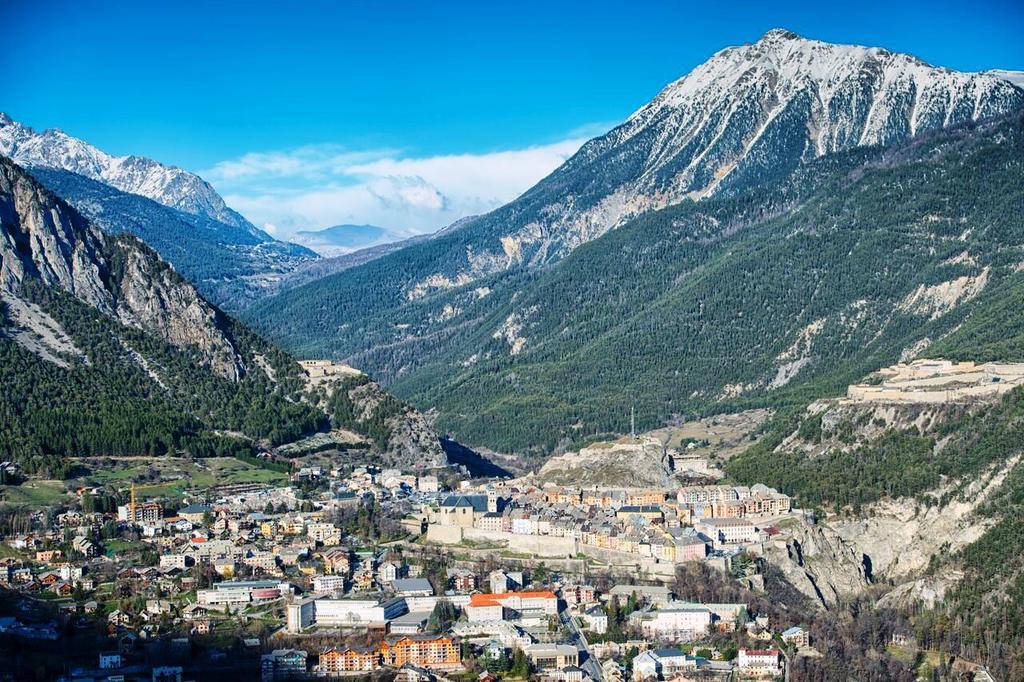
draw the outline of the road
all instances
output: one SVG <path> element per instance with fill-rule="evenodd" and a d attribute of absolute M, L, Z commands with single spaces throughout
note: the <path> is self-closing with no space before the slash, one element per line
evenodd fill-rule
<path fill-rule="evenodd" d="M 589 645 L 582 630 L 578 626 L 568 609 L 564 609 L 559 612 L 560 619 L 570 632 L 571 641 L 575 643 L 579 651 L 579 667 L 596 682 L 603 682 L 603 672 L 601 666 L 589 651 Z"/>

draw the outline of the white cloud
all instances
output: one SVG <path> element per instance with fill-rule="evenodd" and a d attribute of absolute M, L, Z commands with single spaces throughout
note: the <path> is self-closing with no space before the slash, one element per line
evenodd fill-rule
<path fill-rule="evenodd" d="M 592 135 L 596 127 L 588 126 L 586 136 L 578 132 L 563 141 L 520 149 L 476 154 L 457 154 L 422 157 L 407 156 L 394 149 L 352 151 L 333 144 L 313 145 L 284 151 L 254 152 L 220 163 L 201 173 L 225 196 L 227 203 L 273 234 L 285 239 L 299 230 L 318 229 L 341 223 L 376 224 L 402 236 L 433 231 L 467 215 L 489 211 L 515 198 L 564 162 Z"/>

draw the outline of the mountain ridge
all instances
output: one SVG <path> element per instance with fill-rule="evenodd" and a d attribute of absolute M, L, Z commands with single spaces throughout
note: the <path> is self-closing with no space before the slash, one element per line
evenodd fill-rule
<path fill-rule="evenodd" d="M 230 455 L 253 461 L 253 455 L 331 428 L 332 420 L 363 436 L 373 455 L 430 466 L 446 463 L 440 441 L 424 417 L 363 375 L 358 386 L 343 392 L 329 382 L 314 386 L 297 362 L 210 303 L 153 250 L 131 234 L 107 234 L 8 158 L 0 156 L 0 384 L 0 456 L 18 462 L 26 472 L 61 478 L 69 472 L 69 456 L 187 453 L 195 457 Z"/>
<path fill-rule="evenodd" d="M 102 182 L 123 191 L 144 196 L 164 205 L 192 214 L 203 216 L 240 228 L 262 241 L 272 241 L 271 237 L 229 207 L 209 183 L 193 173 L 140 156 L 113 156 L 57 128 L 51 128 L 39 133 L 29 127 L 15 121 L 7 114 L 0 112 L 0 152 L 23 166 L 39 166 L 68 170 Z"/>
<path fill-rule="evenodd" d="M 507 310 L 498 320 L 493 316 L 534 282 L 559 269 L 567 256 L 658 208 L 696 206 L 713 198 L 731 199 L 790 180 L 812 163 L 844 155 L 871 154 L 883 145 L 906 144 L 948 128 L 971 125 L 1024 109 L 1024 92 L 1004 79 L 929 66 L 917 58 L 881 49 L 821 43 L 776 29 L 752 44 L 726 48 L 665 89 L 623 124 L 583 145 L 565 164 L 515 200 L 491 213 L 468 220 L 423 242 L 256 303 L 246 319 L 295 352 L 346 359 L 390 383 L 398 382 L 427 405 L 431 399 L 411 387 L 423 366 L 450 352 L 449 361 L 471 362 L 473 356 L 456 351 L 461 338 L 482 326 L 506 340 L 505 353 L 521 353 L 524 318 L 544 314 L 525 306 Z M 568 297 L 585 284 L 582 272 L 560 292 Z M 694 229 L 718 235 L 714 224 Z"/>

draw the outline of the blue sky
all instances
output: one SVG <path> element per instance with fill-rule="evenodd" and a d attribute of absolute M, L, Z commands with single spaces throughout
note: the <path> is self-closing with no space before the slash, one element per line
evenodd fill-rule
<path fill-rule="evenodd" d="M 328 171 L 335 162 L 384 164 L 396 172 L 444 166 L 437 159 L 463 159 L 461 174 L 477 182 L 465 191 L 481 210 L 538 179 L 585 138 L 625 118 L 663 87 L 724 46 L 754 41 L 768 29 L 781 26 L 812 38 L 882 46 L 915 54 L 928 62 L 963 70 L 993 68 L 1024 69 L 1024 5 L 1018 1 L 805 3 L 563 2 L 323 2 L 301 3 L 8 1 L 0 2 L 0 69 L 0 109 L 34 128 L 59 127 L 112 153 L 145 155 L 203 173 L 235 203 L 264 198 L 241 208 L 258 213 L 274 203 L 277 191 L 292 196 L 361 181 L 337 179 Z M 427 230 L 430 219 L 407 226 L 401 215 L 366 211 L 356 201 L 335 218 L 327 205 L 285 227 L 285 231 L 317 222 L 384 221 L 394 230 Z M 446 200 L 411 180 L 409 187 L 370 188 L 367 201 L 401 202 L 406 194 L 428 208 Z M 261 176 L 237 174 L 245 158 L 266 172 Z M 284 172 L 305 160 L 318 170 L 312 173 Z M 504 179 L 494 165 L 515 169 Z M 451 218 L 440 210 L 434 223 Z"/>

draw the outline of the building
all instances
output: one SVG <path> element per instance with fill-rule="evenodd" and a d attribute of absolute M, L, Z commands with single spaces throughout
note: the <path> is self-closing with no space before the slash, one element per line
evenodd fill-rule
<path fill-rule="evenodd" d="M 309 523 L 306 527 L 307 536 L 313 541 L 326 546 L 336 545 L 340 543 L 341 539 L 341 531 L 334 524 L 317 522 L 318 523 Z"/>
<path fill-rule="evenodd" d="M 192 523 L 197 524 L 202 523 L 206 514 L 213 514 L 212 508 L 205 505 L 197 504 L 192 504 L 178 510 L 178 516 Z"/>
<path fill-rule="evenodd" d="M 104 670 L 119 669 L 122 665 L 122 657 L 120 653 L 116 652 L 99 653 L 99 668 Z"/>
<path fill-rule="evenodd" d="M 477 519 L 481 517 L 488 512 L 488 500 L 486 495 L 450 495 L 441 502 L 439 513 L 439 521 L 441 525 L 450 526 L 473 527 Z"/>
<path fill-rule="evenodd" d="M 291 649 L 279 649 L 262 656 L 261 663 L 261 671 L 263 680 L 284 680 L 305 675 L 307 671 L 307 653 L 301 650 Z"/>
<path fill-rule="evenodd" d="M 616 512 L 616 518 L 623 520 L 629 520 L 635 517 L 639 517 L 651 521 L 658 521 L 663 520 L 664 516 L 662 509 L 658 506 L 654 505 L 627 505 L 619 508 Z"/>
<path fill-rule="evenodd" d="M 184 570 L 188 567 L 188 557 L 184 554 L 166 554 L 159 557 L 159 566 L 162 568 L 176 568 Z"/>
<path fill-rule="evenodd" d="M 624 585 L 620 584 L 613 587 L 609 592 L 610 596 L 617 597 L 622 604 L 634 593 L 638 598 L 644 599 L 657 606 L 663 606 L 669 603 L 672 595 L 668 587 L 663 585 Z"/>
<path fill-rule="evenodd" d="M 345 588 L 346 580 L 345 576 L 327 574 L 315 577 L 313 584 L 313 589 L 317 592 L 343 592 Z"/>
<path fill-rule="evenodd" d="M 448 571 L 449 582 L 452 589 L 457 592 L 469 592 L 477 587 L 477 577 L 475 573 L 467 569 L 455 568 L 450 568 Z"/>
<path fill-rule="evenodd" d="M 151 682 L 182 682 L 183 668 L 180 666 L 159 666 L 153 668 L 150 677 Z"/>
<path fill-rule="evenodd" d="M 548 671 L 561 669 L 570 666 L 575 666 L 579 664 L 577 647 L 573 645 L 548 643 L 529 645 L 523 650 L 534 667 L 540 670 Z"/>
<path fill-rule="evenodd" d="M 508 620 L 519 620 L 529 616 L 549 617 L 557 614 L 557 596 L 551 591 L 537 591 L 533 592 L 511 592 L 500 594 L 473 594 L 465 609 L 469 622 Z"/>
<path fill-rule="evenodd" d="M 433 588 L 428 579 L 422 578 L 403 578 L 392 581 L 392 586 L 396 594 L 403 596 L 432 596 L 434 592 Z"/>
<path fill-rule="evenodd" d="M 748 676 L 765 677 L 773 677 L 781 674 L 780 663 L 780 652 L 776 649 L 759 650 L 740 648 L 738 653 L 737 664 L 740 673 Z"/>
<path fill-rule="evenodd" d="M 292 587 L 288 582 L 268 581 L 228 581 L 217 583 L 210 589 L 197 590 L 197 603 L 205 605 L 235 604 L 276 599 L 292 594 Z"/>
<path fill-rule="evenodd" d="M 488 580 L 490 584 L 490 591 L 495 594 L 499 594 L 518 589 L 523 586 L 525 581 L 522 572 L 505 572 L 500 570 L 496 570 L 489 573 Z"/>
<path fill-rule="evenodd" d="M 793 626 L 782 632 L 781 637 L 786 644 L 791 644 L 798 647 L 809 646 L 809 633 L 801 627 L 797 626 Z"/>
<path fill-rule="evenodd" d="M 686 655 L 678 648 L 663 648 L 644 652 L 635 658 L 633 664 L 634 676 L 640 679 L 658 678 L 663 679 L 668 679 L 676 675 L 695 671 L 697 667 L 697 658 Z"/>
<path fill-rule="evenodd" d="M 318 668 L 321 673 L 334 674 L 356 672 L 367 672 L 379 669 L 381 656 L 377 648 L 356 647 L 348 645 L 341 648 L 333 647 L 326 649 L 319 655 Z"/>
<path fill-rule="evenodd" d="M 710 610 L 701 606 L 674 606 L 670 605 L 653 611 L 646 615 L 641 622 L 641 630 L 646 638 L 670 641 L 691 641 L 699 638 L 708 633 L 712 622 L 712 614 Z"/>
<path fill-rule="evenodd" d="M 404 635 L 399 637 L 385 639 L 380 646 L 381 658 L 385 665 L 398 668 L 408 664 L 424 668 L 446 670 L 461 667 L 461 654 L 453 639 L 445 635 Z"/>
<path fill-rule="evenodd" d="M 754 543 L 757 539 L 756 527 L 750 522 L 744 519 L 734 518 L 708 518 L 698 522 L 696 527 L 711 538 L 715 546 L 745 544 Z"/>
<path fill-rule="evenodd" d="M 134 503 L 134 512 L 132 504 L 118 506 L 118 520 L 131 523 L 152 523 L 160 521 L 163 517 L 163 509 L 160 504 L 153 502 L 148 502 L 144 503 Z"/>
<path fill-rule="evenodd" d="M 342 599 L 322 597 L 318 598 L 312 597 L 291 603 L 286 606 L 286 630 L 291 633 L 297 633 L 314 625 L 348 628 L 382 627 L 390 620 L 406 613 L 408 609 L 404 599 L 398 598 L 382 602 L 374 600 Z"/>
<path fill-rule="evenodd" d="M 585 612 L 581 617 L 587 629 L 597 634 L 603 634 L 607 632 L 608 624 L 608 618 L 607 614 L 602 607 L 595 605 Z"/>

